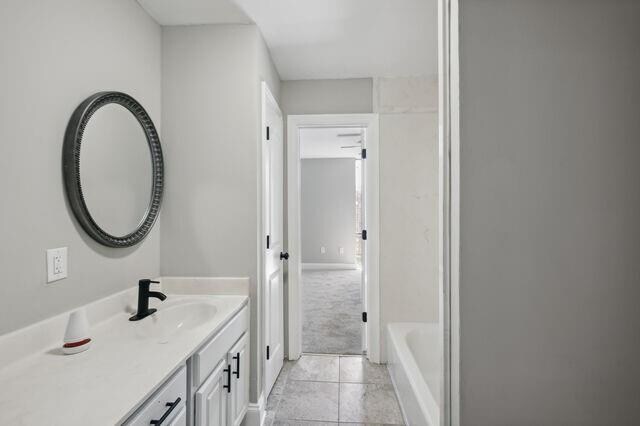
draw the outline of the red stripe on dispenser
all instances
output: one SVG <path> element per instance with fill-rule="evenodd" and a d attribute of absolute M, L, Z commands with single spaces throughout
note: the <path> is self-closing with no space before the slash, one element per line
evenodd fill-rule
<path fill-rule="evenodd" d="M 71 348 L 81 346 L 86 344 L 90 342 L 92 340 L 89 338 L 76 342 L 66 343 L 62 346 L 65 348 Z"/>

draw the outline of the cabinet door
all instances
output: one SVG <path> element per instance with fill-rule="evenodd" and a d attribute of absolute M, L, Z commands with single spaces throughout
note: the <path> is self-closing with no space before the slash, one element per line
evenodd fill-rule
<path fill-rule="evenodd" d="M 229 383 L 231 379 L 230 373 L 230 367 L 224 358 L 195 393 L 195 426 L 226 426 L 228 415 Z"/>
<path fill-rule="evenodd" d="M 247 411 L 249 400 L 249 336 L 246 332 L 231 349 L 228 354 L 228 362 L 232 370 L 232 388 L 229 397 L 229 419 L 228 424 L 231 426 L 237 426 L 241 424 Z"/>

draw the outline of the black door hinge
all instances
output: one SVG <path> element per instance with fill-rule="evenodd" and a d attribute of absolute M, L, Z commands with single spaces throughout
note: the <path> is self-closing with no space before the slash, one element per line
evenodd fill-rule
<path fill-rule="evenodd" d="M 362 238 L 362 240 L 367 240 L 367 230 L 362 230 L 361 236 Z"/>
<path fill-rule="evenodd" d="M 366 159 L 367 157 L 367 149 L 365 148 L 364 147 L 361 151 L 361 157 L 362 159 Z"/>
<path fill-rule="evenodd" d="M 269 249 L 270 247 L 270 235 L 267 235 L 266 238 L 266 248 Z"/>
<path fill-rule="evenodd" d="M 267 141 L 270 140 L 270 128 L 268 125 L 266 128 L 266 139 Z"/>
<path fill-rule="evenodd" d="M 270 358 L 270 347 L 268 344 L 266 347 L 266 359 L 269 360 Z"/>
<path fill-rule="evenodd" d="M 362 312 L 362 320 L 365 324 L 367 321 L 367 312 Z"/>

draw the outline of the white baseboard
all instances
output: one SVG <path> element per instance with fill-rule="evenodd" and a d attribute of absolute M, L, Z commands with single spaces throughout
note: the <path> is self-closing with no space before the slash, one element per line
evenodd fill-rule
<path fill-rule="evenodd" d="M 265 410 L 265 403 L 264 394 L 262 394 L 259 399 L 257 403 L 249 403 L 248 409 L 244 419 L 242 423 L 243 426 L 262 426 L 264 422 L 266 413 Z"/>
<path fill-rule="evenodd" d="M 302 263 L 302 270 L 355 270 L 360 269 L 360 265 L 353 263 Z"/>

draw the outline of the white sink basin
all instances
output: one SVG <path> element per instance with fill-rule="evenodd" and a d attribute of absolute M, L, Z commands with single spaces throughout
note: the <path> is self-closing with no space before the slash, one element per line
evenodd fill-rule
<path fill-rule="evenodd" d="M 135 323 L 134 324 L 136 336 L 142 339 L 150 339 L 157 340 L 158 343 L 166 343 L 173 337 L 179 334 L 193 329 L 212 319 L 217 314 L 217 308 L 213 304 L 202 301 L 192 300 L 179 301 L 171 302 L 166 305 L 161 304 L 157 308 L 157 312 Z"/>

